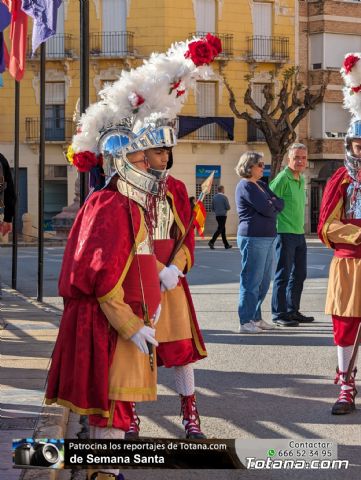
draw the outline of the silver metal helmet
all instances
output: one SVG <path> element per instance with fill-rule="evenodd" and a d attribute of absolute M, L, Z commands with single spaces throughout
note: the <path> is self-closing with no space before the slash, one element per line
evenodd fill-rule
<path fill-rule="evenodd" d="M 352 149 L 352 141 L 356 139 L 361 140 L 361 120 L 354 120 L 350 125 L 345 138 L 345 149 L 346 153 L 345 164 L 346 168 L 353 171 L 361 169 L 361 158 L 354 156 L 354 153 Z"/>
<path fill-rule="evenodd" d="M 122 123 L 106 129 L 101 135 L 98 141 L 98 150 L 103 156 L 103 167 L 106 178 L 110 178 L 117 173 L 122 179 L 132 186 L 145 193 L 149 193 L 153 195 L 158 195 L 159 189 L 161 188 L 158 175 L 154 175 L 138 168 L 127 160 L 128 154 L 146 150 L 152 148 L 174 146 L 176 141 L 174 131 L 172 127 L 166 126 L 153 127 L 149 125 L 136 133 L 131 128 L 132 118 L 122 119 Z"/>

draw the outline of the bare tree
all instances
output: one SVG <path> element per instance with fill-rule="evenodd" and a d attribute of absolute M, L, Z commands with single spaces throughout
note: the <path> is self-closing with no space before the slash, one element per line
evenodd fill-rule
<path fill-rule="evenodd" d="M 307 86 L 306 89 L 299 80 L 299 67 L 290 67 L 283 71 L 282 78 L 278 92 L 274 92 L 275 82 L 265 83 L 263 93 L 265 101 L 262 107 L 258 106 L 252 98 L 252 75 L 247 75 L 248 86 L 243 99 L 244 105 L 248 105 L 258 116 L 253 116 L 246 111 L 240 112 L 237 107 L 235 95 L 224 73 L 223 77 L 224 83 L 229 93 L 229 104 L 232 111 L 237 118 L 245 120 L 262 132 L 271 153 L 271 179 L 280 171 L 283 159 L 289 146 L 295 141 L 297 136 L 295 129 L 300 122 L 318 103 L 322 102 L 328 82 L 328 76 L 326 76 L 317 93 L 312 94 Z M 277 74 L 269 72 L 274 81 Z"/>

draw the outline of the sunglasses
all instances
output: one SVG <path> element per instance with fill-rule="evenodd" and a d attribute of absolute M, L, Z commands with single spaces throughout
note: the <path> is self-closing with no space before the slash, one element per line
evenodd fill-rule
<path fill-rule="evenodd" d="M 262 161 L 260 161 L 255 165 L 261 168 L 264 168 L 265 167 L 265 163 Z"/>

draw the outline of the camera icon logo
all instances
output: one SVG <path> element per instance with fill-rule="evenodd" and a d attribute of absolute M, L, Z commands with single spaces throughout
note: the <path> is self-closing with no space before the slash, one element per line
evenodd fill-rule
<path fill-rule="evenodd" d="M 53 441 L 49 442 L 48 439 L 42 440 L 25 439 L 27 440 L 19 442 L 14 442 L 16 445 L 14 449 L 14 465 L 22 467 L 41 467 L 56 468 L 57 464 L 62 462 L 63 456 L 57 445 L 56 446 L 57 441 Z"/>

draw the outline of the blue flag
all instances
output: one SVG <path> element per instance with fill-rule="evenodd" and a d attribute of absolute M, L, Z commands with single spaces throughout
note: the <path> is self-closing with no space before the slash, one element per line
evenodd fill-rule
<path fill-rule="evenodd" d="M 1 2 L 1 0 L 0 1 L 0 32 L 4 32 L 3 31 L 10 23 L 11 19 L 11 15 L 6 5 Z"/>
<path fill-rule="evenodd" d="M 28 15 L 34 19 L 32 39 L 32 52 L 34 53 L 41 43 L 45 42 L 47 39 L 56 34 L 57 14 L 58 9 L 62 2 L 62 0 L 22 0 L 22 10 Z"/>

